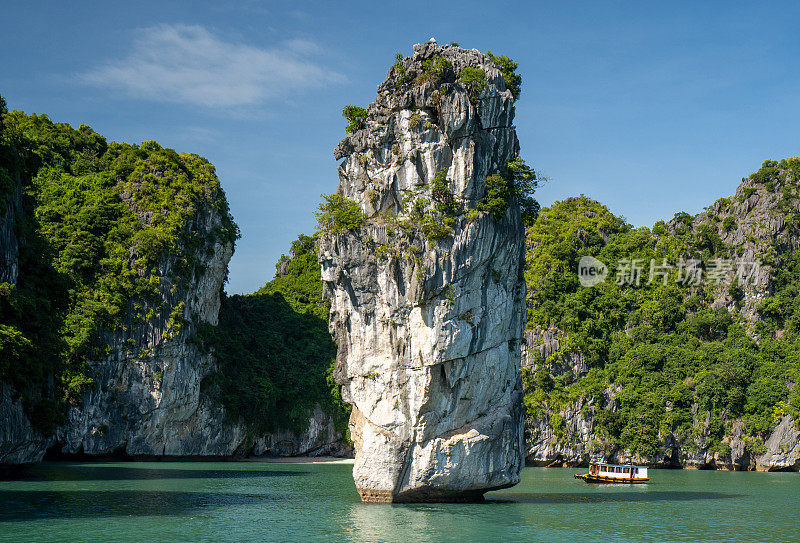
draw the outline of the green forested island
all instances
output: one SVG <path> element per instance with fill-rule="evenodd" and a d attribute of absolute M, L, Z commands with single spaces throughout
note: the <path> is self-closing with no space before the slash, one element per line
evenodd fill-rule
<path fill-rule="evenodd" d="M 534 433 L 546 432 L 558 443 L 565 460 L 576 461 L 586 452 L 607 455 L 626 448 L 640 459 L 668 464 L 743 466 L 766 452 L 765 440 L 782 420 L 800 420 L 800 366 L 797 319 L 799 281 L 795 247 L 800 220 L 797 177 L 800 160 L 793 158 L 778 162 L 770 161 L 744 181 L 734 197 L 720 199 L 696 217 L 680 212 L 667 223 L 660 221 L 651 229 L 631 227 L 601 204 L 583 196 L 562 201 L 544 210 L 528 231 L 529 355 L 523 374 L 527 386 L 526 415 Z M 676 266 L 648 285 L 647 270 L 639 285 L 618 284 L 613 276 L 622 259 L 676 263 L 680 257 L 702 261 L 705 274 L 712 273 L 715 262 L 749 258 L 761 260 L 763 283 L 757 287 L 741 284 L 731 271 L 728 282 L 680 283 Z M 579 286 L 578 260 L 590 254 L 609 266 L 612 276 L 591 289 Z M 589 442 L 578 445 L 579 429 L 586 420 L 593 421 Z M 556 333 L 554 349 L 542 345 Z M 540 461 L 548 460 L 542 446 Z"/>
<path fill-rule="evenodd" d="M 4 398 L 26 421 L 20 429 L 14 420 L 0 458 L 13 464 L 18 442 L 37 443 L 61 426 L 76 423 L 66 413 L 90 401 L 121 412 L 126 425 L 145 424 L 125 408 L 140 407 L 119 388 L 129 377 L 114 376 L 120 365 L 146 365 L 140 384 L 157 392 L 169 387 L 180 390 L 181 383 L 168 384 L 169 361 L 196 360 L 201 366 L 175 375 L 175 379 L 202 379 L 193 400 L 175 399 L 184 409 L 198 401 L 225 406 L 225 416 L 209 415 L 208 432 L 235 425 L 232 441 L 221 445 L 220 454 L 246 454 L 260 434 L 279 431 L 303 433 L 316 406 L 320 407 L 343 436 L 346 431 L 346 411 L 328 375 L 336 351 L 327 330 L 327 305 L 321 301 L 321 287 L 312 238 L 301 237 L 293 246 L 284 272 L 251 296 L 226 296 L 220 291 L 238 232 L 213 166 L 197 154 L 179 153 L 150 141 L 135 145 L 108 142 L 85 124 L 76 129 L 43 116 L 8 110 L 2 101 L 0 144 L 0 218 L 3 232 L 0 295 L 0 373 Z M 113 440 L 112 420 L 84 428 L 92 435 Z M 106 450 L 101 444 L 98 453 L 117 451 L 119 441 Z M 209 454 L 201 447 L 195 452 L 190 445 L 186 453 Z M 322 443 L 335 440 L 332 435 L 319 437 Z M 175 404 L 162 407 L 174 412 Z M 104 399 L 89 399 L 99 393 Z"/>
<path fill-rule="evenodd" d="M 110 347 L 103 335 L 152 319 L 157 314 L 167 320 L 164 334 L 175 334 L 183 324 L 183 306 L 177 305 L 165 316 L 165 304 L 157 289 L 164 280 L 161 264 L 169 258 L 169 288 L 174 292 L 192 282 L 198 249 L 219 241 L 231 244 L 239 235 L 213 167 L 206 159 L 190 153 L 179 154 L 152 141 L 136 145 L 109 142 L 84 124 L 76 130 L 64 123 L 54 123 L 46 116 L 6 110 L 5 102 L 0 102 L 0 198 L 4 219 L 19 241 L 3 248 L 6 263 L 12 262 L 18 249 L 18 264 L 4 269 L 0 303 L 0 361 L 0 379 L 21 397 L 35 424 L 46 431 L 63 420 L 64 405 L 76 402 L 95 383 L 90 361 L 108 355 Z M 201 232 L 190 227 L 210 210 L 221 218 L 207 233 L 212 237 L 201 239 Z"/>

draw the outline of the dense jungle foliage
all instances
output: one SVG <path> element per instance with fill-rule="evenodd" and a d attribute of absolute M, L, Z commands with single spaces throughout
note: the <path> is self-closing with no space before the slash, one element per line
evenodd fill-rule
<path fill-rule="evenodd" d="M 17 284 L 0 283 L 0 381 L 10 387 L 14 397 L 20 397 L 35 424 L 46 433 L 63 420 L 64 407 L 94 385 L 90 363 L 110 353 L 102 338 L 104 332 L 125 330 L 135 320 L 151 319 L 167 309 L 159 292 L 163 261 L 169 259 L 173 288 L 186 287 L 197 272 L 195 258 L 216 241 L 234 241 L 239 236 L 212 165 L 195 154 L 179 154 L 150 141 L 137 145 L 110 143 L 85 124 L 76 130 L 63 123 L 54 123 L 45 116 L 6 111 L 3 106 L 0 140 L 0 193 L 3 218 L 22 192 L 13 227 L 21 241 Z M 206 380 L 235 417 L 242 416 L 254 430 L 303 429 L 315 403 L 333 416 L 340 430 L 346 431 L 347 410 L 331 377 L 335 348 L 327 329 L 328 306 L 323 300 L 314 239 L 303 235 L 292 245 L 291 256 L 281 260 L 287 270 L 252 295 L 224 297 L 217 330 L 204 329 L 200 344 L 218 352 L 220 370 Z M 207 238 L 197 224 L 215 210 L 224 220 Z"/>
<path fill-rule="evenodd" d="M 209 334 L 217 356 L 220 369 L 203 383 L 207 390 L 216 393 L 233 417 L 241 417 L 255 433 L 280 429 L 303 431 L 307 426 L 308 418 L 316 404 L 332 417 L 338 430 L 347 435 L 348 406 L 342 400 L 332 375 L 336 347 L 328 331 L 329 303 L 322 301 L 322 285 L 314 237 L 301 235 L 291 246 L 291 257 L 284 255 L 277 265 L 278 273 L 275 278 L 253 294 L 228 296 L 223 299 L 219 326 Z"/>
<path fill-rule="evenodd" d="M 233 242 L 238 235 L 213 166 L 200 156 L 163 148 L 153 141 L 137 145 L 109 142 L 85 124 L 74 130 L 68 124 L 52 122 L 47 116 L 4 111 L 0 136 L 0 176 L 4 204 L 20 200 L 13 227 L 20 241 L 19 276 L 16 284 L 0 283 L 0 380 L 10 386 L 14 395 L 22 398 L 34 422 L 45 432 L 58 422 L 65 402 L 76 402 L 94 382 L 88 365 L 107 354 L 110 348 L 101 340 L 103 331 L 123 330 L 129 318 L 144 319 L 166 308 L 158 291 L 160 279 L 159 264 L 169 257 L 175 277 L 169 278 L 177 287 L 192 279 L 198 250 L 216 239 Z M 189 225 L 214 209 L 223 220 L 208 240 Z M 129 315 L 134 303 L 142 313 Z"/>
<path fill-rule="evenodd" d="M 756 454 L 763 449 L 763 438 L 785 412 L 800 420 L 800 387 L 791 385 L 800 380 L 800 329 L 797 324 L 800 261 L 795 253 L 788 254 L 775 282 L 775 294 L 763 304 L 760 342 L 755 342 L 740 312 L 741 286 L 734 283 L 729 290 L 734 308 L 711 308 L 718 286 L 709 283 L 692 285 L 676 282 L 677 267 L 649 282 L 648 271 L 651 260 L 675 264 L 678 257 L 697 258 L 706 262 L 736 255 L 736 248 L 726 247 L 715 230 L 703 224 L 693 229 L 691 215 L 679 212 L 669 226 L 660 220 L 652 229 L 632 227 L 597 202 L 582 196 L 561 201 L 543 210 L 528 231 L 529 248 L 526 275 L 529 292 L 529 328 L 555 326 L 568 334 L 554 358 L 540 365 L 537 372 L 523 371 L 527 417 L 549 420 L 558 439 L 565 439 L 561 410 L 579 398 L 592 399 L 599 408 L 596 419 L 606 443 L 592 443 L 595 448 L 619 447 L 652 457 L 666 436 L 673 435 L 679 443 L 690 446 L 699 429 L 694 421 L 709 418 L 711 449 L 725 455 L 730 447 L 721 440 L 736 419 L 744 421 L 747 447 Z M 608 266 L 610 278 L 592 288 L 580 287 L 577 271 L 581 256 L 592 255 Z M 547 370 L 547 364 L 576 349 L 582 352 L 589 369 L 580 379 L 568 372 L 553 379 Z M 641 259 L 646 265 L 639 285 L 619 284 L 614 278 L 622 259 Z M 613 388 L 620 407 L 616 412 L 603 408 L 603 392 Z"/>

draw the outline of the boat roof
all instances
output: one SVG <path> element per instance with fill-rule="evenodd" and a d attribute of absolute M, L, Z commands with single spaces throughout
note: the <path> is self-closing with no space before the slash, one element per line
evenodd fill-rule
<path fill-rule="evenodd" d="M 632 464 L 612 464 L 604 462 L 591 462 L 591 464 L 597 464 L 602 466 L 615 467 L 646 467 L 644 466 L 639 466 Z"/>

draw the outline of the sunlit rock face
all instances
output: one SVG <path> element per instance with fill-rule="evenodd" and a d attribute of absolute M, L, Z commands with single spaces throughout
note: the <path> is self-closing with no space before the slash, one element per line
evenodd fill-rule
<path fill-rule="evenodd" d="M 216 399 L 203 391 L 202 380 L 218 367 L 214 350 L 202 348 L 198 336 L 200 327 L 218 324 L 220 297 L 234 247 L 232 243 L 219 241 L 214 233 L 221 227 L 223 217 L 212 208 L 201 207 L 186 226 L 202 243 L 193 254 L 195 265 L 186 281 L 178 281 L 177 265 L 183 251 L 178 249 L 165 257 L 158 269 L 157 297 L 150 301 L 153 311 L 145 320 L 138 316 L 132 304 L 120 328 L 101 331 L 101 340 L 108 348 L 108 355 L 101 359 L 89 361 L 96 385 L 88 390 L 79 401 L 68 406 L 64 423 L 45 436 L 32 422 L 21 398 L 5 383 L 0 382 L 0 468 L 40 462 L 48 450 L 52 455 L 115 456 L 142 458 L 198 458 L 261 455 L 285 456 L 294 455 L 343 454 L 349 452 L 331 418 L 318 405 L 310 415 L 308 427 L 302 432 L 287 430 L 252 435 L 244 421 L 230 417 Z M 8 199 L 5 212 L 0 214 L 0 282 L 17 282 L 19 243 L 17 236 L 21 191 Z"/>
<path fill-rule="evenodd" d="M 161 265 L 158 292 L 162 305 L 149 319 L 136 319 L 132 310 L 122 330 L 105 332 L 102 338 L 111 350 L 107 357 L 92 364 L 97 385 L 83 396 L 79 404 L 71 406 L 67 413 L 67 423 L 56 432 L 59 453 L 94 455 L 122 454 L 137 457 L 179 456 L 190 457 L 232 455 L 245 437 L 245 428 L 225 423 L 224 409 L 201 391 L 201 380 L 216 366 L 215 355 L 200 348 L 195 340 L 198 328 L 204 324 L 217 325 L 221 291 L 234 244 L 215 241 L 212 232 L 221 223 L 221 217 L 210 210 L 201 209 L 191 226 L 206 243 L 196 253 L 197 264 L 187 282 L 175 282 L 175 255 L 169 255 Z M 174 327 L 176 314 L 184 321 L 181 327 Z"/>
<path fill-rule="evenodd" d="M 370 107 L 364 128 L 346 137 L 335 149 L 335 158 L 344 159 L 339 169 L 338 194 L 357 202 L 367 217 L 365 226 L 322 236 L 320 258 L 326 298 L 332 303 L 330 329 L 338 346 L 336 376 L 346 400 L 353 405 L 350 427 L 356 450 L 354 479 L 363 501 L 450 501 L 479 499 L 486 491 L 516 485 L 523 459 L 522 390 L 518 367 L 525 312 L 523 270 L 524 229 L 518 204 L 512 201 L 501 217 L 475 210 L 486 193 L 486 179 L 518 154 L 519 145 L 513 125 L 514 101 L 501 74 L 483 53 L 430 42 L 416 47 L 414 55 L 392 68 Z M 431 187 L 438 172 L 446 172 L 447 187 L 456 204 L 446 219 L 430 210 L 443 197 Z M 458 77 L 466 66 L 485 70 L 486 88 L 473 92 Z M 426 79 L 424 60 L 446 59 L 452 68 Z M 445 228 L 431 235 L 437 224 Z"/>

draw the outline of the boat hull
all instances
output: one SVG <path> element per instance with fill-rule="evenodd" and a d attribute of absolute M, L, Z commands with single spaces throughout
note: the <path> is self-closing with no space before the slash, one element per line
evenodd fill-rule
<path fill-rule="evenodd" d="M 646 483 L 649 481 L 649 477 L 645 478 L 615 477 L 597 475 L 586 473 L 588 474 L 575 474 L 574 477 L 579 479 L 583 479 L 586 483 L 595 483 L 618 484 L 637 484 Z"/>

